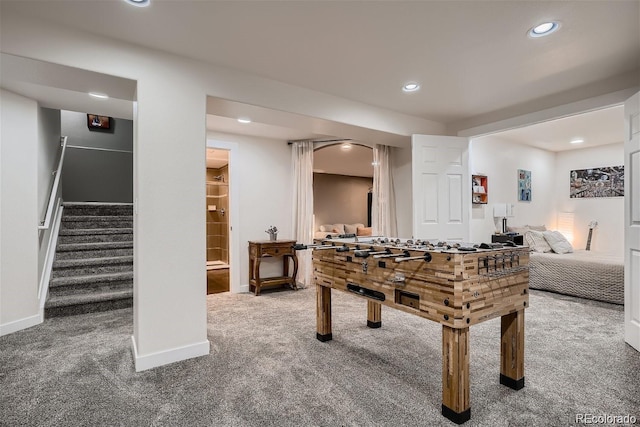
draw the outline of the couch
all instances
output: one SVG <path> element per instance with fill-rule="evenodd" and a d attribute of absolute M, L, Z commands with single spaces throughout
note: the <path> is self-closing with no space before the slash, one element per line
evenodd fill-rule
<path fill-rule="evenodd" d="M 371 227 L 365 227 L 365 225 L 361 223 L 349 224 L 338 223 L 334 224 L 330 224 L 320 225 L 317 230 L 314 231 L 314 239 L 323 239 L 329 237 L 334 238 L 341 235 L 354 234 L 358 236 L 371 236 Z"/>

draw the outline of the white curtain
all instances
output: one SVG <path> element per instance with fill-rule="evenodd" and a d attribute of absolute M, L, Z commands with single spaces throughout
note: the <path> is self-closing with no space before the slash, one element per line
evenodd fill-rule
<path fill-rule="evenodd" d="M 396 211 L 390 160 L 390 155 L 391 147 L 384 145 L 380 145 L 376 144 L 373 150 L 374 166 L 372 208 L 372 234 L 380 236 L 397 237 Z"/>
<path fill-rule="evenodd" d="M 293 235 L 297 242 L 301 244 L 313 244 L 313 142 L 309 141 L 292 142 L 292 160 L 293 170 L 292 174 L 293 186 L 293 195 L 292 199 L 293 211 Z M 303 288 L 309 286 L 313 283 L 312 278 L 312 271 L 311 250 L 305 250 L 297 252 L 299 268 L 297 278 L 298 286 Z"/>

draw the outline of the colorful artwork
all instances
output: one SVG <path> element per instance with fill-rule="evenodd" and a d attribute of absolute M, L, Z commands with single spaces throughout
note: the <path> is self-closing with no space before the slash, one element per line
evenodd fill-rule
<path fill-rule="evenodd" d="M 570 198 L 620 197 L 624 197 L 624 166 L 614 166 L 612 167 L 602 167 L 589 169 L 573 170 L 570 173 Z"/>
<path fill-rule="evenodd" d="M 518 169 L 518 201 L 531 201 L 532 194 L 531 193 L 531 171 Z"/>

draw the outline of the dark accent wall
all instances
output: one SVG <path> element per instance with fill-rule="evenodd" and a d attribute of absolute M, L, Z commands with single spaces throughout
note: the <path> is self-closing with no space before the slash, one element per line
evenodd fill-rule
<path fill-rule="evenodd" d="M 367 195 L 374 182 L 372 178 L 318 173 L 314 173 L 314 211 L 316 228 L 324 224 L 344 223 L 349 224 L 358 223 L 367 224 Z"/>
<path fill-rule="evenodd" d="M 89 201 L 129 203 L 133 202 L 133 121 L 116 118 L 112 118 L 110 130 L 89 130 L 87 123 L 87 114 L 68 111 L 61 111 L 61 134 L 68 136 L 68 145 L 65 157 L 62 179 L 62 189 L 63 199 L 68 202 L 85 202 Z M 69 146 L 83 147 L 85 148 L 74 148 Z"/>

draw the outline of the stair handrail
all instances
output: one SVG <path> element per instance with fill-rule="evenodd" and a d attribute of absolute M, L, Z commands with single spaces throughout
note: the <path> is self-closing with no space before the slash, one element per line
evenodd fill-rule
<path fill-rule="evenodd" d="M 53 172 L 55 175 L 54 181 L 51 192 L 47 208 L 45 219 L 41 221 L 37 228 L 40 230 L 45 230 L 50 228 L 51 222 L 51 218 L 54 207 L 56 202 L 55 197 L 58 192 L 59 183 L 63 165 L 67 142 L 68 136 L 61 136 L 60 139 L 62 148 L 58 165 L 57 169 Z"/>

